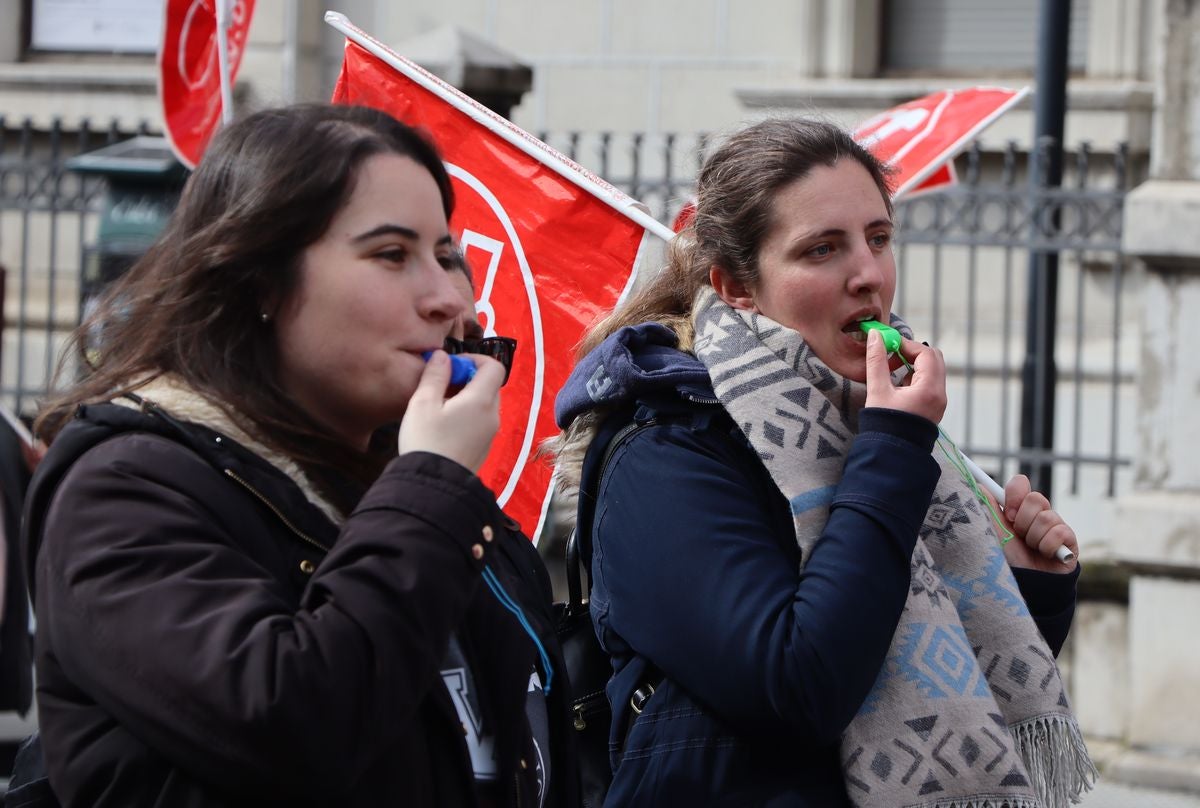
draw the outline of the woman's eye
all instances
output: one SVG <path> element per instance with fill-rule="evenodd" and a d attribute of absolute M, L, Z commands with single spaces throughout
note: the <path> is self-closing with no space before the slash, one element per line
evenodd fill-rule
<path fill-rule="evenodd" d="M 828 244 L 820 244 L 808 250 L 808 255 L 814 257 L 824 257 L 828 255 L 832 252 L 832 247 Z"/>
<path fill-rule="evenodd" d="M 891 237 L 889 233 L 879 233 L 870 237 L 870 243 L 878 249 L 881 249 L 885 247 L 890 243 Z"/>
<path fill-rule="evenodd" d="M 450 270 L 459 268 L 461 263 L 459 259 L 454 254 L 438 255 L 437 260 L 440 266 L 444 269 Z"/>
<path fill-rule="evenodd" d="M 407 259 L 408 255 L 407 250 L 400 248 L 389 248 L 376 253 L 374 257 L 393 263 L 402 263 Z"/>

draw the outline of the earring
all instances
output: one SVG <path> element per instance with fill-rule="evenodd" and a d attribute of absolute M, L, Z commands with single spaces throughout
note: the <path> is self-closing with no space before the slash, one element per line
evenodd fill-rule
<path fill-rule="evenodd" d="M 260 315 L 260 320 L 264 325 L 269 323 L 271 318 L 269 314 L 263 311 Z"/>

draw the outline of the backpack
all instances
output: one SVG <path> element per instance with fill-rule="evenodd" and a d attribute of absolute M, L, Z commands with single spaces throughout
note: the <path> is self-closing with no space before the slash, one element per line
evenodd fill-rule
<path fill-rule="evenodd" d="M 604 446 L 603 457 L 594 475 L 585 474 L 581 481 L 576 525 L 567 542 L 565 563 L 568 592 L 567 603 L 556 603 L 556 630 L 571 688 L 571 701 L 583 806 L 587 808 L 598 808 L 603 805 L 612 777 L 609 746 L 612 713 L 605 689 L 613 670 L 608 654 L 600 644 L 589 611 L 591 584 L 590 566 L 592 551 L 591 529 L 594 508 L 607 466 L 616 449 L 639 431 L 655 424 L 654 419 L 632 422 L 617 430 L 602 428 L 589 452 Z M 582 585 L 581 571 L 589 577 L 586 595 Z"/>
<path fill-rule="evenodd" d="M 568 585 L 568 602 L 555 604 L 556 632 L 571 688 L 571 707 L 578 759 L 582 804 L 586 808 L 599 808 L 603 804 L 612 776 L 609 758 L 609 735 L 611 723 L 611 711 L 605 689 L 612 670 L 608 655 L 599 643 L 590 615 L 588 599 L 583 596 L 577 533 L 572 531 L 566 547 L 566 574 Z"/>

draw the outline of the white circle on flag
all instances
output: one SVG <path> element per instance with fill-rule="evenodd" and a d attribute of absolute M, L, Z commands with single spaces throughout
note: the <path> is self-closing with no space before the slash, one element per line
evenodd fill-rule
<path fill-rule="evenodd" d="M 185 86 L 190 91 L 195 91 L 203 87 L 210 79 L 212 71 L 215 66 L 215 60 L 206 56 L 200 64 L 204 70 L 197 76 L 191 75 L 187 61 L 187 57 L 192 54 L 187 45 L 192 33 L 192 26 L 197 22 L 197 13 L 215 14 L 215 9 L 205 0 L 194 0 L 189 7 L 184 18 L 180 34 L 178 48 L 178 69 L 179 75 Z M 208 45 L 196 52 L 207 54 L 215 37 L 210 37 Z"/>
<path fill-rule="evenodd" d="M 494 194 L 477 178 L 461 167 L 446 162 L 445 166 L 449 174 L 471 188 L 484 200 L 504 229 L 519 266 L 529 307 L 534 344 L 534 379 L 530 406 L 519 454 L 514 463 L 505 485 L 497 497 L 498 504 L 503 507 L 512 495 L 524 469 L 533 443 L 537 418 L 541 403 L 544 380 L 544 344 L 542 326 L 534 279 L 519 238 L 510 218 Z"/>

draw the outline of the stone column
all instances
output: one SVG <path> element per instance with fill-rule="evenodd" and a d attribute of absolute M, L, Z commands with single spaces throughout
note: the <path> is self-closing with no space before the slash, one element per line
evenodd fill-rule
<path fill-rule="evenodd" d="M 244 56 L 238 76 L 235 106 L 240 103 L 247 111 L 297 101 L 322 101 L 328 99 L 328 89 L 322 86 L 321 75 L 320 43 L 324 30 L 328 28 L 323 22 L 323 9 L 328 5 L 314 0 L 257 0 Z M 289 14 L 293 14 L 297 24 L 294 32 L 288 30 Z M 293 71 L 291 76 L 284 75 L 287 70 Z"/>
<path fill-rule="evenodd" d="M 8 23 L 0 26 L 0 63 L 16 62 L 20 57 L 21 33 L 24 27 L 24 14 L 28 11 L 19 0 L 0 0 L 0 20 L 4 20 Z"/>
<path fill-rule="evenodd" d="M 1133 191 L 1125 204 L 1124 249 L 1143 263 L 1134 491 L 1119 500 L 1112 546 L 1118 561 L 1127 562 L 1133 573 L 1129 591 L 1129 679 L 1127 739 L 1132 747 L 1152 748 L 1187 757 L 1200 752 L 1200 645 L 1195 642 L 1195 624 L 1200 611 L 1200 46 L 1200 4 L 1192 0 L 1157 0 L 1155 108 L 1151 179 Z M 1200 761 L 1193 769 L 1200 784 Z"/>

